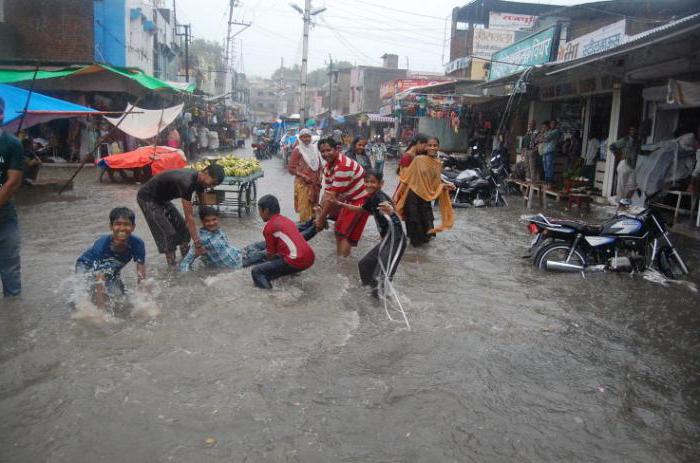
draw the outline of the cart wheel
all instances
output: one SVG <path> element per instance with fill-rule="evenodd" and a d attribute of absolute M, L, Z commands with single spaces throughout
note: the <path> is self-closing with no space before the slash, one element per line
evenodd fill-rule
<path fill-rule="evenodd" d="M 245 204 L 246 214 L 250 216 L 251 208 L 251 185 L 250 183 L 246 183 L 245 187 L 246 193 L 246 200 Z"/>
<path fill-rule="evenodd" d="M 257 187 L 256 182 L 254 179 L 251 183 L 252 192 L 251 205 L 252 206 L 256 206 L 257 204 Z"/>

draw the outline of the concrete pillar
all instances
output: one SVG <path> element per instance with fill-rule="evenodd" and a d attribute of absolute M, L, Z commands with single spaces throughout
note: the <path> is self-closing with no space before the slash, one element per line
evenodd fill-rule
<path fill-rule="evenodd" d="M 602 196 L 610 198 L 612 196 L 616 164 L 614 155 L 610 150 L 610 145 L 616 141 L 618 136 L 619 128 L 621 105 L 621 88 L 613 88 L 610 120 L 607 144 L 607 153 L 605 167 L 605 174 L 603 184 Z"/>

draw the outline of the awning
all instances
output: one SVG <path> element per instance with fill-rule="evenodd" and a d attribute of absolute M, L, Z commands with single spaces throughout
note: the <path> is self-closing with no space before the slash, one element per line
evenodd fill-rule
<path fill-rule="evenodd" d="M 119 125 L 118 129 L 140 140 L 146 140 L 154 137 L 158 134 L 174 121 L 182 111 L 184 104 L 180 104 L 172 107 L 156 110 L 148 110 L 136 107 L 128 103 L 125 112 L 126 116 L 114 117 L 105 117 L 105 119 L 115 126 Z M 124 119 L 120 124 L 122 118 Z"/>
<path fill-rule="evenodd" d="M 383 116 L 379 114 L 372 113 L 368 113 L 367 115 L 369 122 L 386 123 L 394 123 L 396 122 L 396 118 L 388 116 Z"/>
<path fill-rule="evenodd" d="M 27 109 L 21 128 L 27 128 L 56 119 L 90 115 L 99 113 L 93 109 L 62 100 L 50 97 L 39 93 L 33 92 L 29 95 L 29 91 L 8 85 L 0 84 L 0 96 L 5 102 L 4 123 L 3 128 L 12 131 L 16 131 L 19 125 L 22 114 L 26 105 Z M 29 104 L 26 104 L 29 96 Z"/>
<path fill-rule="evenodd" d="M 182 93 L 192 93 L 196 87 L 194 83 L 184 85 L 166 82 L 149 75 L 136 68 L 122 68 L 101 64 L 90 65 L 60 69 L 39 69 L 36 73 L 36 88 L 40 88 L 56 90 L 91 91 L 129 91 L 129 84 L 135 84 L 142 89 L 153 91 L 160 91 Z M 35 71 L 25 67 L 21 69 L 13 68 L 0 69 L 0 83 L 28 83 L 34 79 Z M 120 80 L 123 85 L 118 85 Z"/>

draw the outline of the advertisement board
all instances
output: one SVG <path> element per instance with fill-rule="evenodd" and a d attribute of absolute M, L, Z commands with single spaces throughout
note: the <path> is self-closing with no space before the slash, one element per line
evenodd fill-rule
<path fill-rule="evenodd" d="M 491 69 L 489 75 L 489 81 L 493 80 L 519 72 L 527 68 L 538 64 L 542 64 L 550 61 L 552 57 L 552 53 L 559 31 L 557 26 L 555 26 L 529 36 L 493 54 Z"/>
<path fill-rule="evenodd" d="M 515 31 L 494 29 L 479 28 L 477 29 L 473 29 L 473 46 L 472 55 L 483 58 L 490 58 L 492 54 L 512 44 L 515 40 Z"/>
<path fill-rule="evenodd" d="M 461 57 L 449 62 L 445 67 L 445 74 L 449 75 L 450 74 L 455 71 L 468 68 L 471 62 L 471 57 Z"/>
<path fill-rule="evenodd" d="M 399 93 L 403 92 L 412 88 L 436 84 L 446 81 L 443 79 L 439 80 L 421 79 L 399 79 L 383 83 L 380 87 L 380 99 L 384 100 L 390 98 Z"/>
<path fill-rule="evenodd" d="M 625 33 L 627 20 L 623 19 L 619 21 L 572 40 L 559 47 L 557 58 L 557 62 L 564 62 L 587 56 L 611 49 L 626 43 L 627 37 Z"/>
<path fill-rule="evenodd" d="M 493 11 L 489 13 L 489 29 L 501 29 L 515 31 L 530 31 L 534 26 L 538 17 L 531 15 L 494 12 Z"/>

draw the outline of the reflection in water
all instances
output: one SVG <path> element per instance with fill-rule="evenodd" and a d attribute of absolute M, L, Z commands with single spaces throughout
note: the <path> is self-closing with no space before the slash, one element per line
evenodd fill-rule
<path fill-rule="evenodd" d="M 595 274 L 581 276 L 534 271 L 529 261 L 520 258 L 529 237 L 517 219 L 523 211 L 514 202 L 509 209 L 460 209 L 455 227 L 422 250 L 408 248 L 394 282 L 413 329 L 388 321 L 382 305 L 359 285 L 356 262 L 379 238 L 372 224 L 351 259 L 336 259 L 333 233 L 326 232 L 313 239 L 318 263 L 297 277 L 282 279 L 272 292 L 255 290 L 248 270 L 180 275 L 168 272 L 139 214 L 135 233 L 146 240 L 152 295 L 135 293 L 131 315 L 100 320 L 100 329 L 80 316 L 94 314 L 87 305 L 72 312 L 70 277 L 76 257 L 108 228 L 107 213 L 115 205 L 135 206 L 136 185 L 95 184 L 92 171 L 81 174 L 71 200 L 20 205 L 25 293 L 20 301 L 2 301 L 0 316 L 0 461 L 268 461 L 624 461 L 647 462 L 694 461 L 700 451 L 700 372 L 696 275 L 683 283 L 668 283 L 655 275 Z M 258 190 L 280 196 L 285 214 L 292 215 L 291 182 L 276 159 L 265 163 L 266 175 Z M 263 222 L 252 216 L 222 221 L 233 243 L 241 245 L 259 240 Z M 698 242 L 683 236 L 673 238 L 692 269 L 700 268 Z M 136 278 L 133 263 L 123 271 L 123 281 L 134 295 Z M 386 191 L 393 191 L 395 179 L 388 179 Z"/>

